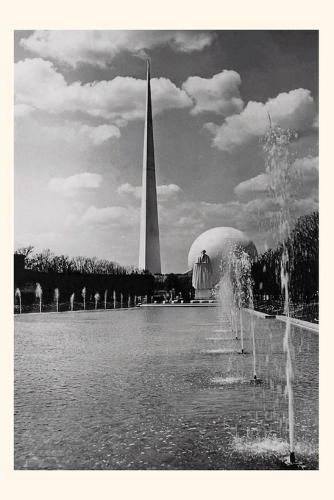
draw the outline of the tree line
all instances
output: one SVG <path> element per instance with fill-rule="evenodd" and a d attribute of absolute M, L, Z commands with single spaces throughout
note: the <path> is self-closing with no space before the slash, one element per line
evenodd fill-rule
<path fill-rule="evenodd" d="M 60 273 L 97 274 L 120 275 L 125 275 L 133 273 L 142 274 L 143 272 L 132 266 L 122 266 L 112 261 L 105 259 L 99 259 L 95 257 L 78 256 L 72 257 L 65 255 L 56 255 L 49 249 L 45 249 L 39 252 L 34 251 L 34 246 L 20 247 L 15 252 L 16 255 L 23 255 L 25 259 L 25 269 L 33 271 L 48 273 Z"/>
<path fill-rule="evenodd" d="M 319 212 L 313 212 L 298 219 L 289 237 L 285 243 L 288 250 L 289 260 L 289 287 L 291 299 L 296 302 L 318 300 L 319 280 Z M 275 249 L 269 249 L 257 258 L 252 267 L 252 271 L 255 293 L 264 295 L 275 296 L 279 296 L 281 292 L 280 267 L 283 245 L 279 244 Z"/>
<path fill-rule="evenodd" d="M 83 286 L 88 286 L 92 295 L 96 291 L 103 291 L 106 287 L 110 290 L 118 290 L 126 295 L 133 294 L 141 295 L 152 294 L 159 289 L 174 290 L 176 294 L 181 293 L 184 298 L 190 297 L 193 291 L 191 284 L 191 272 L 182 275 L 170 274 L 158 277 L 152 276 L 149 272 L 139 270 L 134 267 L 122 266 L 115 262 L 94 257 L 56 255 L 48 249 L 39 252 L 35 251 L 33 246 L 18 248 L 14 254 L 24 256 L 24 272 L 15 272 L 15 285 L 20 287 L 26 283 L 41 282 L 45 291 L 51 298 L 54 287 L 60 287 L 65 296 L 75 291 L 78 295 Z M 319 215 L 317 211 L 298 219 L 286 243 L 289 254 L 290 298 L 293 302 L 298 303 L 318 301 L 319 275 L 318 271 L 319 247 Z M 265 251 L 252 263 L 252 273 L 253 289 L 255 300 L 261 300 L 265 295 L 272 301 L 281 301 L 280 265 L 283 245 L 279 244 L 276 248 Z"/>

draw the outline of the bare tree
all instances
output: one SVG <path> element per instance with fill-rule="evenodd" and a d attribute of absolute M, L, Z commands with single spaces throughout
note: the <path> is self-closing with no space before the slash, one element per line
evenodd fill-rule
<path fill-rule="evenodd" d="M 80 273 L 84 273 L 85 271 L 85 266 L 86 260 L 87 258 L 83 256 L 76 256 L 71 259 L 72 270 Z"/>
<path fill-rule="evenodd" d="M 52 268 L 52 261 L 54 257 L 54 255 L 51 251 L 50 249 L 45 249 L 40 252 L 32 255 L 28 260 L 25 266 L 29 269 L 41 272 L 49 272 Z"/>
<path fill-rule="evenodd" d="M 72 259 L 65 255 L 62 255 L 58 256 L 54 256 L 51 262 L 51 267 L 52 271 L 59 273 L 68 273 L 72 271 L 74 266 L 73 265 Z"/>
<path fill-rule="evenodd" d="M 33 252 L 34 248 L 31 244 L 30 246 L 24 247 L 23 247 L 16 249 L 14 253 L 17 255 L 24 255 L 25 258 L 28 258 L 31 253 Z"/>
<path fill-rule="evenodd" d="M 96 274 L 117 275 L 138 274 L 139 271 L 133 267 L 125 267 L 106 259 L 97 259 L 97 257 L 76 256 L 71 258 L 66 255 L 56 255 L 49 249 L 45 249 L 40 252 L 33 253 L 34 247 L 32 246 L 19 248 L 14 253 L 24 255 L 26 259 L 26 268 L 32 270 L 42 272 L 68 273 L 75 272 L 82 274 Z"/>

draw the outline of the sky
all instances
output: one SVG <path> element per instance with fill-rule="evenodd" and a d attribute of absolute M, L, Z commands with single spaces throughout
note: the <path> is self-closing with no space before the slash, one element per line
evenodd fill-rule
<path fill-rule="evenodd" d="M 138 266 L 139 228 L 144 125 L 146 58 L 150 58 L 162 272 L 186 272 L 188 251 L 194 239 L 204 231 L 217 226 L 230 226 L 245 232 L 254 242 L 260 252 L 271 246 L 274 240 L 272 221 L 278 209 L 268 190 L 262 139 L 268 128 L 268 112 L 274 125 L 294 129 L 299 137 L 292 145 L 293 167 L 299 176 L 293 192 L 292 214 L 294 218 L 318 209 L 318 33 L 314 31 L 91 31 L 15 31 L 15 248 L 32 245 L 37 249 L 49 248 L 57 254 L 94 256 L 115 261 L 123 265 Z"/>

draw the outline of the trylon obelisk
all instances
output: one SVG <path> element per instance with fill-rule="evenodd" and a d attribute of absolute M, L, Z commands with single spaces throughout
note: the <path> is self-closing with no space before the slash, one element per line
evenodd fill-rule
<path fill-rule="evenodd" d="M 140 232 L 139 268 L 147 270 L 153 274 L 161 273 L 160 247 L 159 234 L 156 181 L 155 168 L 153 129 L 150 78 L 150 64 L 147 60 L 147 76 L 146 99 L 145 123 L 143 159 L 142 186 L 141 217 Z"/>

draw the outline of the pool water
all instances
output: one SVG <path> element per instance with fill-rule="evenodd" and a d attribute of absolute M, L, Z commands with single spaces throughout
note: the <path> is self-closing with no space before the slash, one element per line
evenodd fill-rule
<path fill-rule="evenodd" d="M 232 332 L 228 317 L 222 316 L 219 308 L 179 308 L 157 307 L 105 311 L 22 315 L 15 318 L 15 469 L 85 469 L 128 470 L 157 469 L 161 470 L 256 469 L 278 469 L 289 451 L 288 435 L 287 400 L 285 393 L 285 356 L 283 352 L 283 339 L 285 324 L 276 320 L 255 318 L 257 361 L 257 374 L 263 383 L 252 386 L 252 345 L 250 335 L 250 313 L 244 312 L 244 347 L 247 355 L 239 355 L 240 343 Z M 309 469 L 318 469 L 318 334 L 298 327 L 292 327 L 291 335 L 293 344 L 296 457 Z"/>

